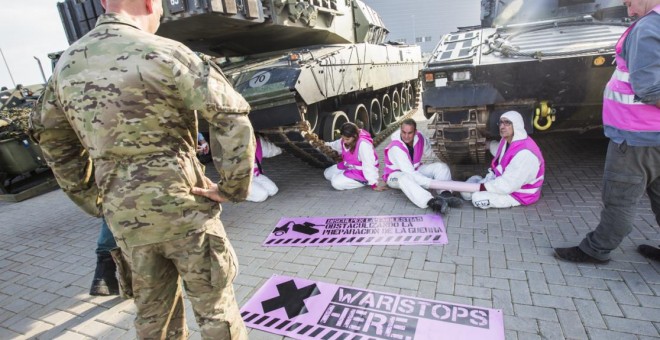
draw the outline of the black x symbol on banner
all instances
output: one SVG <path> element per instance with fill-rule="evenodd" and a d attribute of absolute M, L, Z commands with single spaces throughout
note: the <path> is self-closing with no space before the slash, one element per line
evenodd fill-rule
<path fill-rule="evenodd" d="M 312 296 L 320 294 L 320 291 L 315 283 L 305 287 L 298 289 L 295 284 L 294 279 L 286 282 L 281 283 L 276 286 L 280 296 L 275 297 L 261 302 L 265 314 L 283 307 L 287 314 L 288 318 L 292 318 L 304 314 L 308 312 L 304 300 Z"/>

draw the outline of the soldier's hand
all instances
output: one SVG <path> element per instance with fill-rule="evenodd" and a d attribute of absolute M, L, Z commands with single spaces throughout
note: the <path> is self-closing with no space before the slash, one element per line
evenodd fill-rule
<path fill-rule="evenodd" d="M 193 194 L 206 197 L 214 201 L 221 203 L 227 202 L 227 198 L 219 194 L 217 184 L 205 176 L 204 178 L 205 183 L 207 188 L 195 187 L 191 190 Z"/>

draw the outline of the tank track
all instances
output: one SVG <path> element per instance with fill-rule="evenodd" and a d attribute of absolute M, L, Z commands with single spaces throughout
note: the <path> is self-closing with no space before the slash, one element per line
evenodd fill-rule
<path fill-rule="evenodd" d="M 487 130 L 487 125 L 488 111 L 486 107 L 473 107 L 469 108 L 458 108 L 450 110 L 439 111 L 435 113 L 433 120 L 429 125 L 430 129 L 435 130 L 432 138 L 434 151 L 440 159 L 449 164 L 482 164 L 486 162 L 487 143 L 483 132 Z"/>
<path fill-rule="evenodd" d="M 325 168 L 335 164 L 341 161 L 341 156 L 335 151 L 325 145 L 325 141 L 313 132 L 308 121 L 302 121 L 294 125 L 290 126 L 272 128 L 259 130 L 259 132 L 266 136 L 268 140 L 309 164 L 316 167 Z M 412 116 L 419 106 L 421 96 L 417 94 L 411 109 L 406 112 L 395 122 L 389 125 L 385 128 L 373 138 L 374 146 L 376 146 L 383 142 L 392 133 L 398 129 L 403 120 Z"/>

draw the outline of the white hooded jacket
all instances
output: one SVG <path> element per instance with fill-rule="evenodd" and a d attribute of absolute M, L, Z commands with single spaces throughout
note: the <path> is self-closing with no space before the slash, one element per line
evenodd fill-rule
<path fill-rule="evenodd" d="M 398 170 L 402 172 L 411 174 L 416 171 L 408 155 L 408 153 L 397 147 L 391 147 L 388 152 L 388 157 L 392 165 L 389 167 L 394 170 Z M 424 138 L 424 149 L 422 159 L 426 158 L 430 158 L 434 156 L 433 150 L 431 144 L 426 136 L 424 136 L 420 131 L 420 135 Z M 401 141 L 401 132 L 400 129 L 394 132 L 391 137 L 392 142 L 396 140 Z M 416 145 L 420 140 L 416 134 L 412 145 Z"/>
<path fill-rule="evenodd" d="M 533 183 L 537 180 L 537 176 L 540 165 L 539 159 L 529 150 L 520 150 L 512 159 L 500 177 L 496 177 L 490 168 L 489 173 L 486 177 L 485 187 L 488 192 L 503 194 L 510 194 L 520 189 L 523 185 Z M 523 118 L 518 112 L 512 111 L 508 111 L 501 116 L 512 122 L 514 132 L 512 142 L 525 139 L 529 136 L 525 130 Z M 506 152 L 507 146 L 505 145 L 499 155 L 492 155 L 498 157 L 501 163 L 502 158 Z M 500 143 L 506 143 L 505 139 L 500 141 Z M 497 151 L 496 147 L 492 153 Z"/>

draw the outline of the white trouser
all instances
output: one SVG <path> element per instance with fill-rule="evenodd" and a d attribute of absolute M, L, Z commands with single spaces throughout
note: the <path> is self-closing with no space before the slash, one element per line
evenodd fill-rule
<path fill-rule="evenodd" d="M 278 188 L 274 182 L 262 174 L 257 176 L 253 176 L 248 196 L 247 196 L 246 200 L 252 202 L 262 202 L 266 200 L 269 196 L 273 196 L 278 192 Z"/>
<path fill-rule="evenodd" d="M 434 196 L 427 190 L 432 180 L 442 180 L 444 181 L 451 180 L 451 173 L 449 167 L 443 163 L 431 163 L 433 164 L 423 165 L 413 174 L 409 174 L 398 171 L 391 174 L 388 178 L 387 184 L 389 187 L 402 190 L 403 192 L 414 204 L 423 209 L 427 208 L 427 203 Z"/>
<path fill-rule="evenodd" d="M 510 195 L 493 193 L 485 191 L 481 191 L 473 193 L 462 192 L 461 194 L 464 199 L 471 200 L 473 205 L 478 208 L 484 209 L 493 208 L 508 208 L 521 205 L 518 201 Z M 465 182 L 474 183 L 485 183 L 487 180 L 480 176 L 472 176 Z"/>
<path fill-rule="evenodd" d="M 330 181 L 333 188 L 337 190 L 343 190 L 354 189 L 359 188 L 365 185 L 353 179 L 344 176 L 344 170 L 338 169 L 337 165 L 333 165 L 325 169 L 324 174 L 325 178 Z"/>

